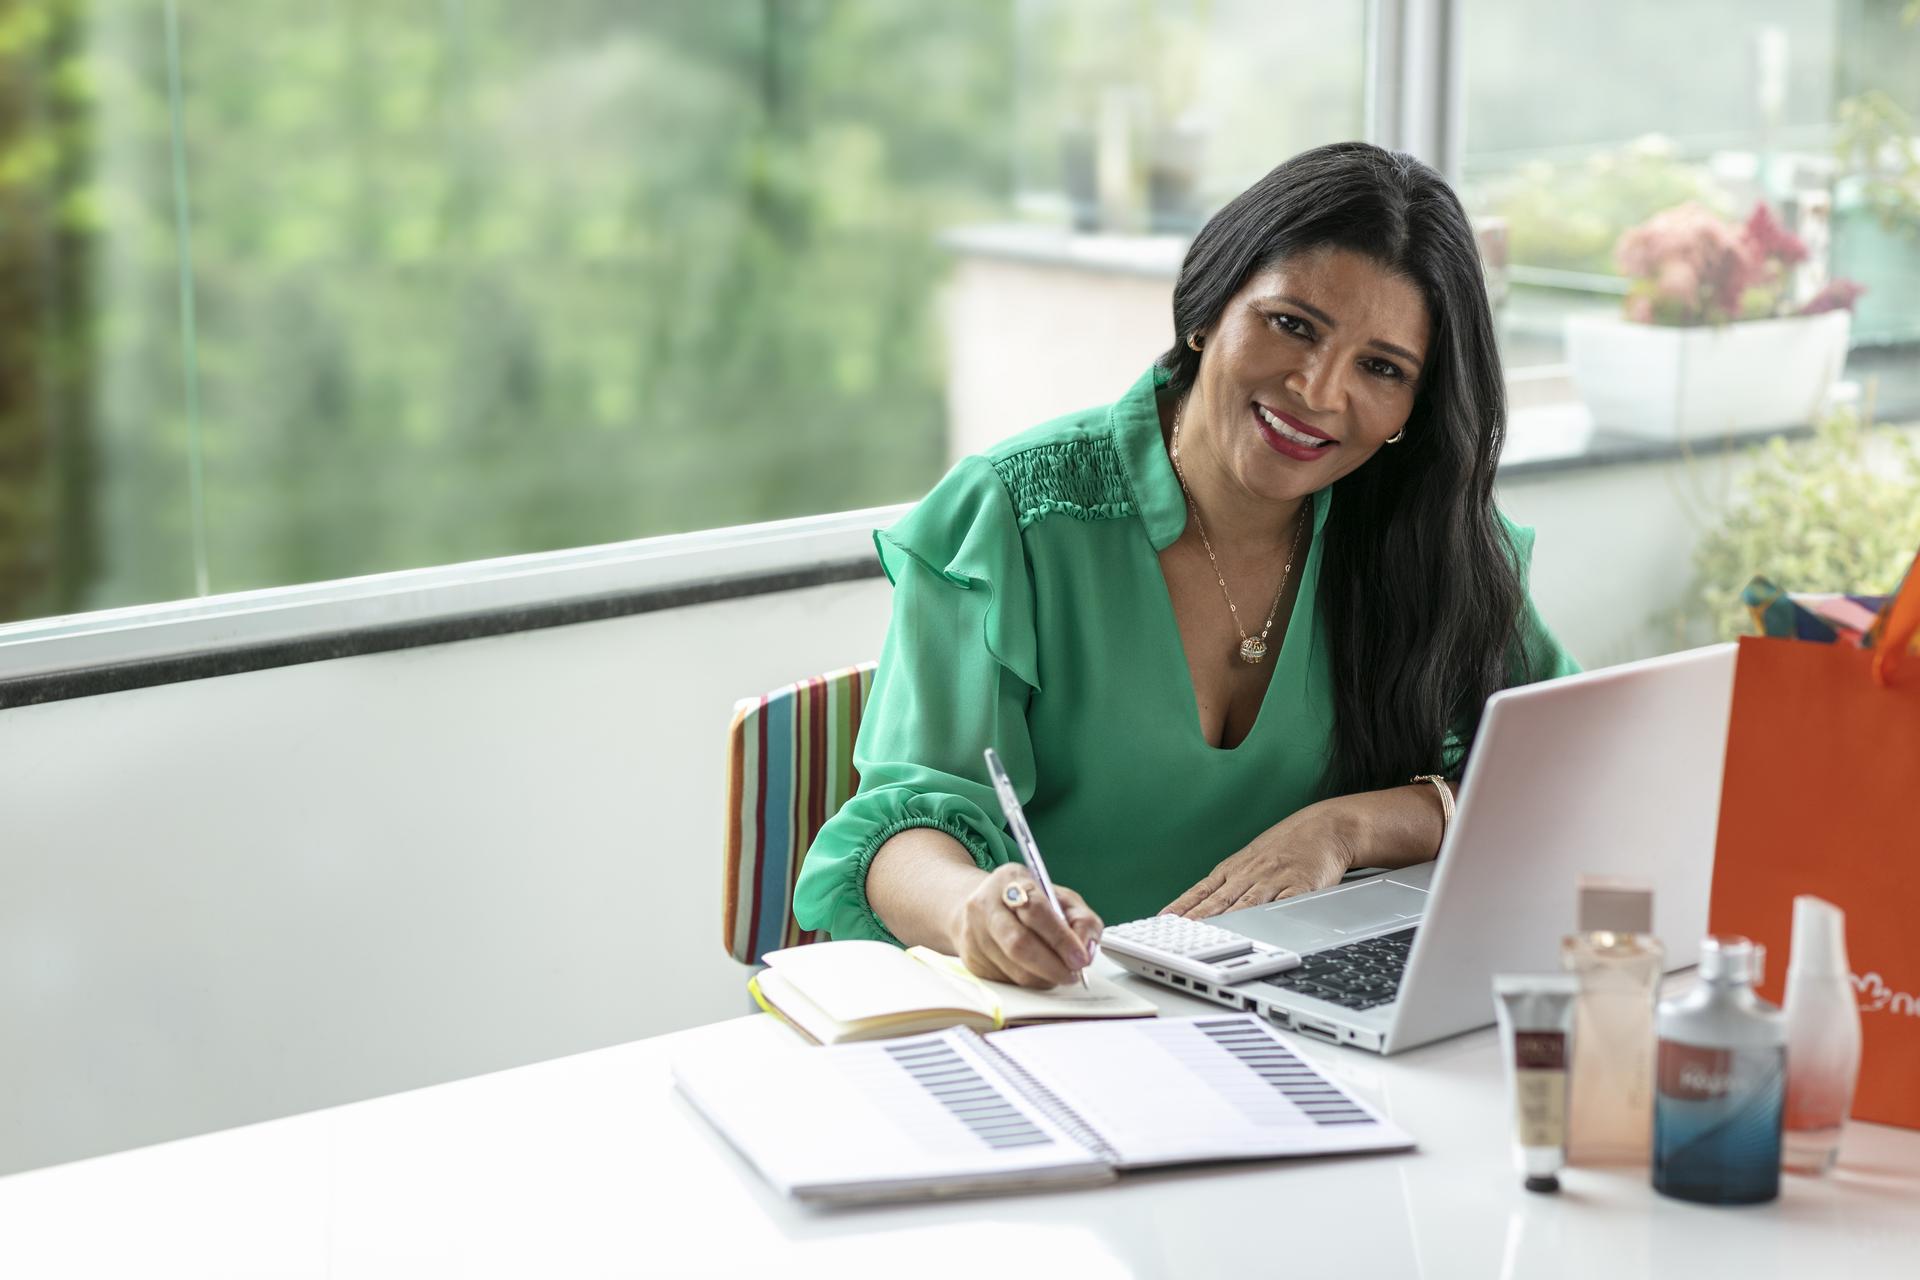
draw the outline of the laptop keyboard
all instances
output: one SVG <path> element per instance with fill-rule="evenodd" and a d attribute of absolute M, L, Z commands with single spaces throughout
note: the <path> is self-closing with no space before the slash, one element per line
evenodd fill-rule
<path fill-rule="evenodd" d="M 1306 955 L 1297 968 L 1266 980 L 1269 984 L 1355 1010 L 1369 1009 L 1395 1000 L 1416 931 L 1415 927 Z"/>

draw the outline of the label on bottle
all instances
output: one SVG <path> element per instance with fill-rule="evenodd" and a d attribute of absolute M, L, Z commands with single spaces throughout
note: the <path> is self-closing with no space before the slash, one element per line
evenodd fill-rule
<path fill-rule="evenodd" d="M 1723 1048 L 1693 1045 L 1662 1038 L 1658 1048 L 1654 1127 L 1654 1185 L 1664 1193 L 1715 1203 L 1744 1203 L 1774 1198 L 1778 1190 L 1785 1056 L 1784 1046 Z"/>
<path fill-rule="evenodd" d="M 1566 1036 L 1561 1032 L 1520 1031 L 1514 1034 L 1515 1069 L 1514 1074 L 1519 1144 L 1524 1147 L 1559 1147 L 1564 1145 L 1566 1110 Z"/>
<path fill-rule="evenodd" d="M 1660 1092 L 1664 1097 L 1687 1102 L 1712 1102 L 1725 1098 L 1734 1088 L 1734 1051 L 1662 1041 L 1659 1047 L 1658 1067 Z"/>

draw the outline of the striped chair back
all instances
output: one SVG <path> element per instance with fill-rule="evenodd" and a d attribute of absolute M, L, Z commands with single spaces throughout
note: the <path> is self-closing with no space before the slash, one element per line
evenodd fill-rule
<path fill-rule="evenodd" d="M 722 933 L 728 953 L 744 964 L 759 964 L 765 952 L 816 941 L 816 932 L 800 930 L 792 917 L 792 897 L 800 863 L 818 830 L 859 787 L 852 750 L 877 664 L 870 662 L 824 674 L 736 703 L 730 727 Z"/>

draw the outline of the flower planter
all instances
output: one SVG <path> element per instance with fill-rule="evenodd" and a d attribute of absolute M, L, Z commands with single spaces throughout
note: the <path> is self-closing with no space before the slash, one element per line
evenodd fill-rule
<path fill-rule="evenodd" d="M 1851 314 L 1842 310 L 1810 316 L 1738 322 L 1722 326 L 1680 327 L 1639 324 L 1613 318 L 1569 317 L 1566 346 L 1576 388 L 1598 427 L 1659 439 L 1700 439 L 1775 429 L 1814 421 L 1847 356 Z"/>

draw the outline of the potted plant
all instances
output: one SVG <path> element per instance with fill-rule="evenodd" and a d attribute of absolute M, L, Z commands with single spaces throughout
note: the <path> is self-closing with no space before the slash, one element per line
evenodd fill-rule
<path fill-rule="evenodd" d="M 1751 464 L 1736 481 L 1731 498 L 1701 535 L 1693 556 L 1695 577 L 1690 600 L 1672 615 L 1676 644 L 1699 644 L 1753 633 L 1751 618 L 1741 601 L 1741 589 L 1758 573 L 1789 591 L 1882 595 L 1896 588 L 1920 541 L 1920 447 L 1907 431 L 1872 426 L 1863 414 L 1842 406 L 1821 419 L 1812 438 L 1791 443 L 1778 437 L 1750 450 Z"/>
<path fill-rule="evenodd" d="M 1807 258 L 1806 248 L 1760 202 L 1744 225 L 1732 223 L 1696 202 L 1687 202 L 1656 214 L 1623 234 L 1615 247 L 1615 264 L 1630 283 L 1621 318 L 1574 316 L 1567 320 L 1567 348 L 1576 387 L 1598 426 L 1661 439 L 1716 437 L 1812 422 L 1847 356 L 1851 306 L 1864 290 L 1850 281 L 1836 278 L 1803 304 L 1793 305 L 1789 291 L 1792 268 Z"/>

